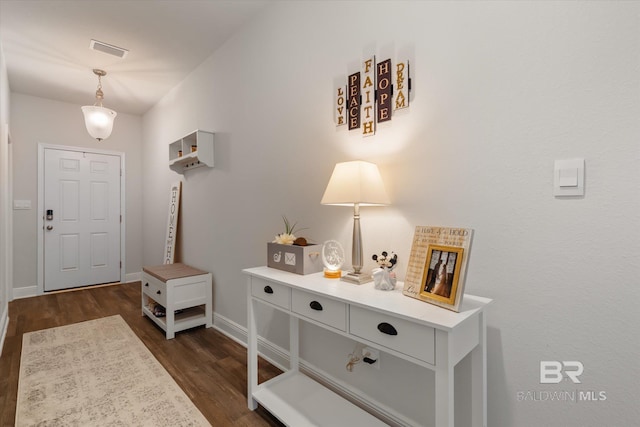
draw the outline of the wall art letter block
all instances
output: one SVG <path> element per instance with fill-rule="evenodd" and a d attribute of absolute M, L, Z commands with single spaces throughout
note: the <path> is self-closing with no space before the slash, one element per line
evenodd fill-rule
<path fill-rule="evenodd" d="M 397 63 L 395 68 L 395 84 L 396 92 L 394 96 L 394 110 L 396 110 L 409 107 L 409 62 L 407 59 L 406 61 Z"/>
<path fill-rule="evenodd" d="M 362 107 L 361 111 L 362 117 L 362 130 L 363 136 L 371 136 L 375 134 L 375 83 L 375 56 L 373 56 L 363 61 L 362 96 Z"/>
<path fill-rule="evenodd" d="M 348 130 L 358 129 L 360 125 L 360 72 L 357 72 L 348 76 Z"/>
<path fill-rule="evenodd" d="M 377 73 L 377 122 L 383 122 L 391 120 L 392 91 L 391 76 L 391 60 L 388 59 L 376 65 Z"/>
<path fill-rule="evenodd" d="M 335 90 L 335 96 L 334 115 L 336 126 L 341 126 L 346 124 L 346 88 L 347 87 L 341 86 Z"/>

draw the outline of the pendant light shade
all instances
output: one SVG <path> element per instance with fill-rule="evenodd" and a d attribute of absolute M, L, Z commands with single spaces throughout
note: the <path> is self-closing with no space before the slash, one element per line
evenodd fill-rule
<path fill-rule="evenodd" d="M 114 120 L 117 115 L 115 111 L 99 106 L 83 106 L 82 109 L 84 115 L 86 128 L 88 132 L 91 136 L 99 141 L 101 141 L 109 137 L 111 134 L 113 127 Z"/>
<path fill-rule="evenodd" d="M 118 113 L 102 106 L 102 101 L 104 97 L 101 84 L 101 77 L 106 75 L 105 71 L 97 69 L 92 70 L 98 77 L 98 88 L 96 92 L 96 103 L 92 106 L 85 106 L 81 107 L 84 115 L 86 128 L 89 134 L 100 142 L 110 136 L 113 128 L 114 120 Z"/>

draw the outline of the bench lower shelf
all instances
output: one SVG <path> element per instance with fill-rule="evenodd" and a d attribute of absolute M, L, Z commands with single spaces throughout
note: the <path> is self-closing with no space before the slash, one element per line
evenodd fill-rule
<path fill-rule="evenodd" d="M 177 332 L 201 325 L 206 325 L 207 323 L 204 306 L 198 306 L 185 309 L 180 313 L 175 315 L 173 332 Z M 167 317 L 157 317 L 146 307 L 142 307 L 143 312 L 161 328 L 167 333 Z"/>

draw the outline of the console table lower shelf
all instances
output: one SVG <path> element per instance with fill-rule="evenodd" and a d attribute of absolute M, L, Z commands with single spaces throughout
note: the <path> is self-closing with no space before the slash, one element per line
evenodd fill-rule
<path fill-rule="evenodd" d="M 288 426 L 308 426 L 310 421 L 313 420 L 313 425 L 322 426 L 334 426 L 337 419 L 341 425 L 374 427 L 387 425 L 350 402 L 298 371 L 289 371 L 259 385 L 253 393 L 253 398 L 266 409 Z"/>

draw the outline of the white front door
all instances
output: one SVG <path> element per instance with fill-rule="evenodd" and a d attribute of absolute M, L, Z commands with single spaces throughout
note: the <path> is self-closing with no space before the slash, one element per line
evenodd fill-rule
<path fill-rule="evenodd" d="M 121 158 L 117 155 L 102 154 L 44 148 L 44 203 L 42 215 L 44 216 L 44 290 L 49 291 L 82 286 L 120 281 L 121 245 L 121 194 Z"/>

